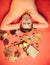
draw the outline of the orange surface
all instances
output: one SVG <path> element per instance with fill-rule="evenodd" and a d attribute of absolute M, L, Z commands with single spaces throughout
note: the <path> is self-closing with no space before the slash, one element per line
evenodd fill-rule
<path fill-rule="evenodd" d="M 40 29 L 40 30 L 42 33 L 43 37 L 40 43 L 39 44 L 39 52 L 38 56 L 34 59 L 33 59 L 30 57 L 28 57 L 24 59 L 20 58 L 20 59 L 13 63 L 13 62 L 8 61 L 8 59 L 6 59 L 3 53 L 4 47 L 3 43 L 0 41 L 0 65 L 50 65 L 50 0 L 36 0 L 37 6 L 38 9 L 41 14 L 45 17 L 46 17 L 47 20 L 49 24 L 49 28 L 45 29 Z M 1 22 L 5 15 L 5 12 L 6 14 L 9 9 L 10 0 L 0 0 L 0 22 Z M 12 43 L 14 39 L 15 41 L 14 36 L 8 35 L 8 40 L 9 38 Z"/>

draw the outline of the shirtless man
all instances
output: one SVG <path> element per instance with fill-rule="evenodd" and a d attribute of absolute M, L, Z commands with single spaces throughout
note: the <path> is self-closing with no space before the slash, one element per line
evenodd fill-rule
<path fill-rule="evenodd" d="M 20 30 L 25 33 L 28 32 L 32 31 L 33 29 L 33 23 L 31 18 L 29 14 L 25 13 L 26 14 L 22 15 L 20 25 Z"/>
<path fill-rule="evenodd" d="M 25 13 L 31 14 L 29 15 L 33 18 L 32 19 L 38 22 L 38 24 L 34 23 L 33 26 L 35 28 L 48 28 L 49 25 L 48 24 L 44 17 L 41 16 L 38 12 L 35 4 L 35 0 L 12 0 L 12 4 L 11 5 L 10 10 L 6 16 L 5 17 L 1 25 L 1 30 L 8 30 L 19 29 L 20 27 L 20 23 L 16 24 L 9 24 L 12 23 L 13 20 L 17 19 L 23 15 Z M 23 18 L 22 22 L 24 20 Z"/>

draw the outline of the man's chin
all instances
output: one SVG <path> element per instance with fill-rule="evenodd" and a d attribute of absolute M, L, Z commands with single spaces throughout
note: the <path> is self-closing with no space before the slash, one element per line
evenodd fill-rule
<path fill-rule="evenodd" d="M 20 30 L 25 33 L 28 32 L 29 32 L 33 29 L 27 29 L 21 28 Z"/>

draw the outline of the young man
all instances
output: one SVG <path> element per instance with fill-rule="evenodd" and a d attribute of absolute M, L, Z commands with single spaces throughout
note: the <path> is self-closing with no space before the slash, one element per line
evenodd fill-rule
<path fill-rule="evenodd" d="M 31 18 L 29 14 L 25 13 L 27 14 L 24 14 L 21 18 L 20 26 L 20 30 L 23 32 L 30 32 L 33 28 L 33 23 Z"/>
<path fill-rule="evenodd" d="M 11 30 L 20 28 L 20 23 L 16 24 L 9 24 L 13 22 L 12 21 L 20 17 L 25 13 L 26 13 L 30 14 L 31 18 L 39 23 L 37 24 L 38 23 L 35 24 L 34 22 L 33 27 L 36 28 L 48 28 L 49 25 L 48 24 L 44 17 L 39 14 L 36 7 L 35 2 L 35 0 L 12 0 L 12 4 L 11 5 L 10 10 L 6 16 L 5 17 L 1 25 L 1 30 Z M 24 20 L 24 19 L 23 18 L 23 20 Z"/>

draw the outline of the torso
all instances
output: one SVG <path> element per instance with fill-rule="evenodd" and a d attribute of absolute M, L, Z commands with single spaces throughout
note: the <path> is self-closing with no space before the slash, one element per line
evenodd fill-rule
<path fill-rule="evenodd" d="M 13 0 L 12 2 L 11 9 L 17 11 L 18 9 L 21 10 L 19 9 L 24 10 L 28 9 L 28 10 L 36 7 L 35 6 L 35 5 L 33 1 L 35 0 Z"/>

